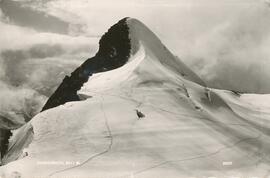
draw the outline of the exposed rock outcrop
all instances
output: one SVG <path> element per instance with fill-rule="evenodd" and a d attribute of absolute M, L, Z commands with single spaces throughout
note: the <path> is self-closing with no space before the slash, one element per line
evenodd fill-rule
<path fill-rule="evenodd" d="M 93 73 L 103 72 L 117 68 L 125 64 L 130 56 L 130 50 L 131 48 L 129 36 L 129 30 L 126 21 L 127 18 L 124 18 L 114 25 L 104 34 L 99 42 L 99 50 L 95 56 L 86 60 L 84 63 L 73 72 L 72 71 L 71 76 L 66 76 L 61 84 L 54 93 L 48 100 L 44 106 L 42 111 L 58 106 L 70 101 L 78 101 L 80 100 L 77 92 Z"/>

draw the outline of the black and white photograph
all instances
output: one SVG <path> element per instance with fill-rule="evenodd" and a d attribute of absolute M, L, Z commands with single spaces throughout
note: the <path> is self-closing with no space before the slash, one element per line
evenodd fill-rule
<path fill-rule="evenodd" d="M 0 0 L 0 178 L 270 178 L 270 0 Z"/>

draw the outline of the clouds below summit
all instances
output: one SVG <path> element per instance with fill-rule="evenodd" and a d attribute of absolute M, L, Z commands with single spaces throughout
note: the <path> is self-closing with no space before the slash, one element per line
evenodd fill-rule
<path fill-rule="evenodd" d="M 270 26 L 269 22 L 270 14 L 269 6 L 262 5 L 240 10 L 239 14 L 222 22 L 207 32 L 203 33 L 193 41 L 192 46 L 182 51 L 182 56 L 191 67 L 203 78 L 207 81 L 210 86 L 225 89 L 235 90 L 254 93 L 270 93 L 270 83 L 268 82 L 270 79 L 270 54 L 269 50 L 270 40 Z"/>
<path fill-rule="evenodd" d="M 18 117 L 18 113 L 24 113 L 24 116 L 31 117 L 39 111 L 47 99 L 61 82 L 65 75 L 67 75 L 83 62 L 87 58 L 91 57 L 96 51 L 98 40 L 97 38 L 91 38 L 80 36 L 72 36 L 61 34 L 38 31 L 30 26 L 28 27 L 24 27 L 15 23 L 5 14 L 1 10 L 0 17 L 0 72 L 0 100 L 2 101 L 0 105 L 0 115 L 10 118 Z"/>

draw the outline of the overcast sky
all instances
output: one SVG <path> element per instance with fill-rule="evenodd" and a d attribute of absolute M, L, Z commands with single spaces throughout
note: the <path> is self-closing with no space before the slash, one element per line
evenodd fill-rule
<path fill-rule="evenodd" d="M 98 41 L 100 37 L 108 28 L 121 19 L 128 16 L 139 19 L 149 27 L 174 54 L 178 56 L 212 87 L 258 93 L 270 93 L 270 22 L 270 10 L 268 1 L 258 0 L 15 0 L 0 0 L 0 81 L 0 85 L 6 87 L 8 92 L 13 91 L 22 97 L 20 91 L 26 89 L 43 97 L 40 104 L 50 95 L 61 81 L 64 75 L 68 74 L 89 57 L 94 55 L 98 47 Z M 4 89 L 0 89 L 0 99 L 6 96 Z M 19 98 L 15 93 L 13 98 Z"/>

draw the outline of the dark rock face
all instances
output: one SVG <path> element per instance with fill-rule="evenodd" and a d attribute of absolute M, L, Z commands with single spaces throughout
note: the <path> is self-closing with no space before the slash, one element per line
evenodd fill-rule
<path fill-rule="evenodd" d="M 80 101 L 79 97 L 76 92 L 81 88 L 84 83 L 88 81 L 89 76 L 95 73 L 107 71 L 120 67 L 126 63 L 130 55 L 131 46 L 129 36 L 129 30 L 128 26 L 126 22 L 127 18 L 124 18 L 114 25 L 104 34 L 99 42 L 99 50 L 95 56 L 87 60 L 79 67 L 73 72 L 72 71 L 71 76 L 66 76 L 63 81 L 54 93 L 48 100 L 44 106 L 42 111 L 58 106 L 70 101 Z"/>
<path fill-rule="evenodd" d="M 0 129 L 0 166 L 1 164 L 1 160 L 7 151 L 8 147 L 8 140 L 12 134 L 10 130 L 4 129 Z"/>

